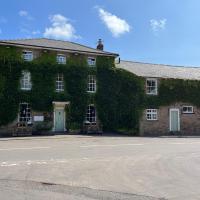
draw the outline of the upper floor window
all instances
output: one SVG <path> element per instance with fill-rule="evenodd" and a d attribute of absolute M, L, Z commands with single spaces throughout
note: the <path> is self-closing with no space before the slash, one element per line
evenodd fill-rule
<path fill-rule="evenodd" d="M 94 92 L 92 93 L 96 92 L 96 76 L 94 75 L 89 75 L 88 78 L 88 84 L 87 91 L 90 92 Z"/>
<path fill-rule="evenodd" d="M 158 90 L 157 87 L 157 79 L 147 79 L 146 82 L 146 93 L 150 95 L 157 95 Z"/>
<path fill-rule="evenodd" d="M 182 109 L 182 113 L 189 114 L 190 114 L 194 113 L 193 106 L 183 106 Z"/>
<path fill-rule="evenodd" d="M 33 59 L 33 52 L 31 51 L 23 51 L 22 56 L 25 61 L 32 61 Z"/>
<path fill-rule="evenodd" d="M 157 109 L 147 109 L 146 112 L 146 119 L 149 120 L 157 120 Z"/>
<path fill-rule="evenodd" d="M 87 62 L 88 62 L 88 66 L 93 67 L 96 65 L 96 59 L 93 57 L 88 57 Z"/>
<path fill-rule="evenodd" d="M 22 76 L 20 81 L 20 85 L 22 90 L 31 90 L 32 86 L 31 79 L 31 73 L 28 71 L 22 71 Z"/>
<path fill-rule="evenodd" d="M 19 122 L 26 122 L 27 124 L 31 124 L 32 122 L 32 118 L 30 104 L 28 103 L 20 103 L 19 108 Z"/>
<path fill-rule="evenodd" d="M 87 108 L 86 118 L 86 122 L 84 123 L 96 123 L 96 109 L 94 105 L 89 105 Z"/>
<path fill-rule="evenodd" d="M 58 73 L 56 79 L 56 92 L 63 92 L 64 90 L 64 77 L 62 73 Z"/>
<path fill-rule="evenodd" d="M 58 54 L 57 57 L 57 63 L 60 64 L 66 64 L 66 56 L 62 54 Z"/>

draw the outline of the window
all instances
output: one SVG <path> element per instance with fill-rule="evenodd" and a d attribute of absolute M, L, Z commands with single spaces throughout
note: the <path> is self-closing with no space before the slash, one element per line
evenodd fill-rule
<path fill-rule="evenodd" d="M 88 57 L 88 61 L 87 59 L 88 63 L 88 64 L 90 67 L 94 67 L 96 64 L 96 59 L 92 57 Z"/>
<path fill-rule="evenodd" d="M 63 92 L 64 90 L 64 78 L 63 74 L 59 73 L 57 74 L 56 83 L 56 92 Z"/>
<path fill-rule="evenodd" d="M 86 122 L 84 123 L 96 123 L 96 110 L 94 105 L 89 105 L 87 108 L 86 118 Z"/>
<path fill-rule="evenodd" d="M 31 51 L 23 51 L 22 56 L 25 61 L 32 61 L 33 59 L 33 52 Z"/>
<path fill-rule="evenodd" d="M 88 84 L 87 91 L 90 92 L 96 92 L 96 77 L 93 75 L 89 75 L 88 78 Z"/>
<path fill-rule="evenodd" d="M 146 112 L 146 119 L 149 120 L 157 120 L 157 109 L 147 109 Z"/>
<path fill-rule="evenodd" d="M 32 117 L 31 113 L 30 104 L 26 103 L 20 103 L 19 108 L 19 122 L 28 122 L 26 123 L 31 124 L 32 122 Z"/>
<path fill-rule="evenodd" d="M 60 64 L 66 64 L 66 56 L 61 54 L 58 54 L 57 57 L 57 63 Z"/>
<path fill-rule="evenodd" d="M 157 95 L 157 80 L 155 79 L 147 79 L 146 82 L 146 93 L 152 95 Z"/>
<path fill-rule="evenodd" d="M 21 89 L 24 90 L 31 90 L 32 86 L 31 79 L 31 73 L 27 71 L 22 71 L 22 76 L 20 81 Z"/>
<path fill-rule="evenodd" d="M 193 106 L 183 106 L 182 109 L 182 113 L 192 114 L 193 112 Z"/>

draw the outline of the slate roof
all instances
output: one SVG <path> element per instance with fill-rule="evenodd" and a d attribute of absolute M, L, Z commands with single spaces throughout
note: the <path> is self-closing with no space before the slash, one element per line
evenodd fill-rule
<path fill-rule="evenodd" d="M 118 54 L 113 53 L 99 50 L 82 45 L 81 45 L 77 43 L 66 41 L 58 40 L 43 38 L 38 38 L 36 39 L 26 39 L 8 40 L 0 40 L 0 46 L 1 44 L 3 45 L 20 46 L 28 48 L 28 47 L 45 49 L 58 50 L 69 52 L 76 52 L 88 54 L 94 54 L 110 56 L 118 56 Z"/>
<path fill-rule="evenodd" d="M 174 66 L 158 64 L 142 63 L 138 62 L 126 61 L 121 61 L 120 63 L 116 64 L 116 67 L 124 69 L 137 75 L 138 76 L 142 77 L 157 78 L 168 78 L 177 79 L 196 80 L 200 80 L 200 67 L 188 67 Z"/>

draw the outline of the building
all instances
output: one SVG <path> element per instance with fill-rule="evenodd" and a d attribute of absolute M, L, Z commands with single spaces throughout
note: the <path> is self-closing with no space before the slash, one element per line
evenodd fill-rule
<path fill-rule="evenodd" d="M 192 103 L 183 101 L 174 101 L 168 105 L 157 107 L 146 107 L 140 120 L 140 136 L 147 135 L 145 136 L 158 135 L 181 134 L 184 135 L 200 135 L 200 108 Z M 124 69 L 136 75 L 145 79 L 145 91 L 147 96 L 158 96 L 160 91 L 159 90 L 159 85 L 163 79 L 167 83 L 171 81 L 169 80 L 197 81 L 197 84 L 200 79 L 200 68 L 196 67 L 180 67 L 165 65 L 154 64 L 134 62 L 122 61 L 115 66 Z M 172 98 L 177 94 L 171 94 L 174 95 L 169 97 Z M 197 94 L 191 94 L 195 96 L 199 94 Z"/>
<path fill-rule="evenodd" d="M 83 57 L 87 62 L 88 69 L 95 70 L 96 66 L 96 60 L 97 56 L 102 57 L 100 56 L 115 58 L 118 54 L 103 51 L 103 45 L 100 39 L 98 42 L 97 49 L 92 48 L 75 43 L 50 39 L 41 38 L 42 39 L 4 40 L 0 40 L 0 48 L 6 48 L 7 52 L 10 48 L 15 48 L 17 52 L 22 58 L 27 66 L 36 60 L 40 58 L 43 54 L 47 54 L 55 60 L 55 66 L 60 65 L 56 68 L 61 68 L 67 64 L 70 59 L 78 60 Z M 41 131 L 49 129 L 49 131 L 58 132 L 65 132 L 69 128 L 67 122 L 67 110 L 73 102 L 70 102 L 67 97 L 59 101 L 52 98 L 51 102 L 53 110 L 45 112 L 37 109 L 37 111 L 32 108 L 31 102 L 20 100 L 18 107 L 18 112 L 17 117 L 13 121 L 1 126 L 0 131 L 2 133 L 11 133 L 14 135 L 18 135 L 29 134 L 36 129 Z M 20 81 L 20 88 L 15 88 L 18 90 L 18 94 L 17 98 L 21 99 L 20 95 L 22 94 L 30 97 L 26 99 L 31 99 L 32 90 L 38 90 L 34 86 L 34 79 L 28 67 L 25 68 L 21 72 Z M 89 103 L 85 114 L 84 127 L 87 132 L 89 128 L 94 131 L 99 130 L 100 126 L 98 123 L 97 111 L 95 105 Z M 63 95 L 67 94 L 64 74 L 58 70 L 55 74 L 54 88 L 55 96 Z M 88 93 L 95 94 L 97 86 L 95 74 L 88 74 L 86 92 Z M 3 64 L 6 56 L 3 50 L 3 56 L 1 53 L 1 61 Z M 43 99 L 43 94 L 39 94 Z M 43 123 L 48 120 L 48 124 Z M 8 59 L 12 60 L 12 56 Z M 44 74 L 44 78 L 48 75 Z M 1 104 L 6 103 L 5 100 Z M 3 113 L 1 113 L 2 119 L 3 117 Z M 35 70 L 37 73 L 37 69 L 32 69 Z M 7 75 L 1 75 L 4 77 Z M 47 86 L 43 86 L 48 89 Z M 10 97 L 14 99 L 16 97 Z"/>
<path fill-rule="evenodd" d="M 5 40 L 0 40 L 0 133 L 10 133 L 13 135 L 28 135 L 34 132 L 64 132 L 68 130 L 81 129 L 86 132 L 100 132 L 104 126 L 104 122 L 99 118 L 97 106 L 96 96 L 99 92 L 99 81 L 97 75 L 98 67 L 97 60 L 100 58 L 110 59 L 114 67 L 113 68 L 122 70 L 141 79 L 142 84 L 142 88 L 138 86 L 137 90 L 144 94 L 144 98 L 139 99 L 138 106 L 143 108 L 141 116 L 137 115 L 138 120 L 133 120 L 132 109 L 128 115 L 122 112 L 119 116 L 116 113 L 117 108 L 121 107 L 122 100 L 129 109 L 132 104 L 128 98 L 118 99 L 123 92 L 112 95 L 117 98 L 112 103 L 112 99 L 108 101 L 104 94 L 104 103 L 111 104 L 114 102 L 118 105 L 114 112 L 104 112 L 108 115 L 115 115 L 114 117 L 104 116 L 107 120 L 115 118 L 115 124 L 122 120 L 116 120 L 117 117 L 124 116 L 129 120 L 126 124 L 135 123 L 139 122 L 138 126 L 134 125 L 129 127 L 139 127 L 137 131 L 141 136 L 164 135 L 175 134 L 196 135 L 200 134 L 200 104 L 198 104 L 200 96 L 200 68 L 189 67 L 191 68 L 125 61 L 120 61 L 114 62 L 118 54 L 104 51 L 102 41 L 99 40 L 96 49 L 84 46 L 76 43 L 42 38 L 43 39 Z M 110 80 L 107 76 L 108 81 L 102 92 L 106 92 L 108 84 L 114 84 L 115 78 Z M 12 48 L 23 61 L 15 61 L 15 55 Z M 48 59 L 44 62 L 39 59 L 44 57 Z M 109 108 L 108 104 L 105 108 Z M 136 106 L 133 110 L 137 110 Z M 137 82 L 130 82 L 133 84 Z M 112 93 L 112 86 L 110 90 Z M 117 129 L 111 129 L 117 131 Z"/>

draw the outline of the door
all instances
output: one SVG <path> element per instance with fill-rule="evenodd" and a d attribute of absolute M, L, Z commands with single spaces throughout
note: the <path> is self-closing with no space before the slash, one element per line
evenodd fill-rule
<path fill-rule="evenodd" d="M 179 109 L 170 109 L 170 131 L 175 132 L 180 131 L 180 122 Z"/>
<path fill-rule="evenodd" d="M 60 109 L 56 109 L 55 112 L 55 131 L 64 131 L 64 110 Z"/>

